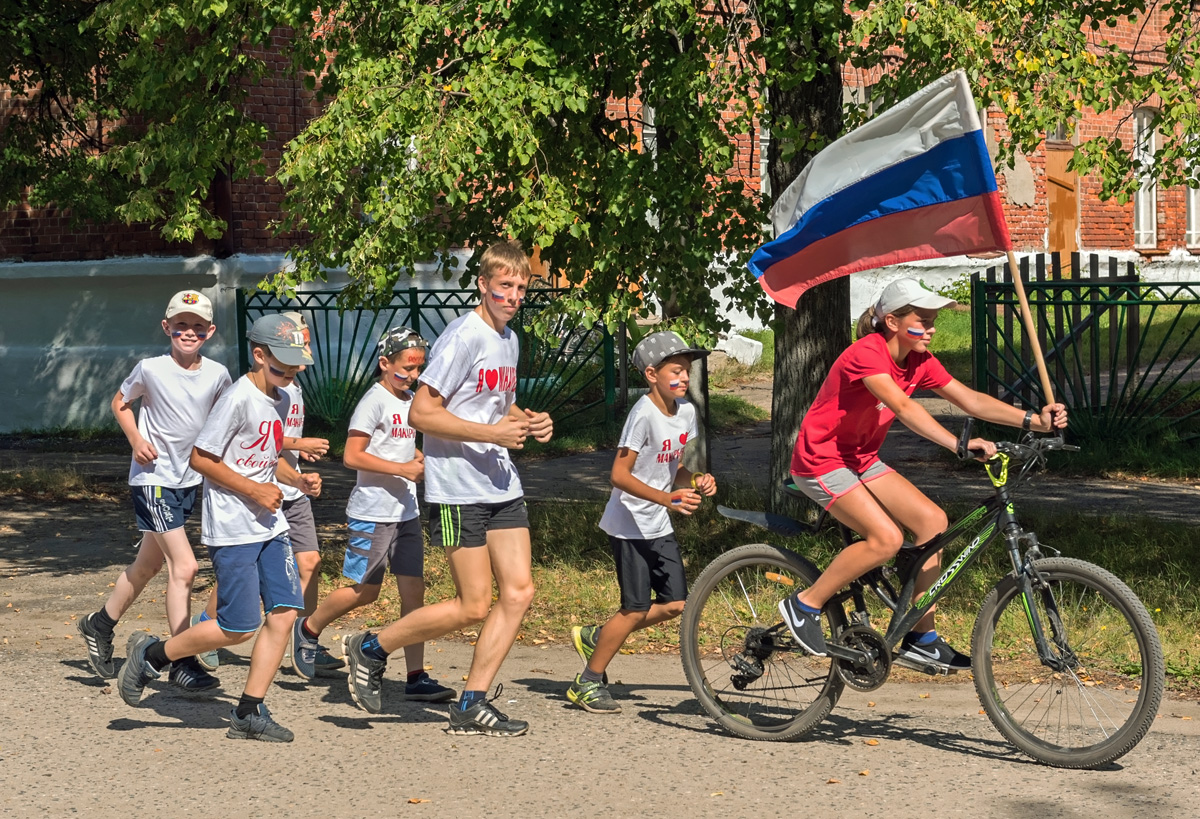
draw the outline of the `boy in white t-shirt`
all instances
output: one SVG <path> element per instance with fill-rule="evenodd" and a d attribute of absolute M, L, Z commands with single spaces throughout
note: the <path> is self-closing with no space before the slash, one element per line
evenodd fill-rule
<path fill-rule="evenodd" d="M 516 736 L 527 732 L 527 722 L 509 719 L 486 700 L 486 692 L 512 645 L 534 593 L 529 532 L 522 487 L 507 450 L 522 447 L 527 435 L 546 442 L 554 434 L 549 414 L 520 409 L 515 402 L 518 338 L 507 324 L 517 314 L 531 274 L 530 261 L 516 241 L 492 245 L 482 254 L 477 282 L 482 304 L 450 323 L 436 342 L 412 404 L 409 423 L 424 434 L 426 501 L 430 503 L 431 541 L 444 547 L 456 585 L 457 597 L 418 609 L 375 634 L 365 632 L 343 638 L 344 654 L 350 666 L 349 682 L 356 702 L 369 712 L 381 711 L 381 682 L 387 656 L 399 648 L 421 643 L 485 619 L 460 703 L 450 705 L 449 733 Z M 498 601 L 492 606 L 492 578 L 498 587 Z"/>
<path fill-rule="evenodd" d="M 607 690 L 605 670 L 631 633 L 680 616 L 688 593 L 683 563 L 667 510 L 690 516 L 701 503 L 701 495 L 713 496 L 717 483 L 711 474 L 692 474 L 681 464 L 684 447 L 697 433 L 695 409 L 686 399 L 691 361 L 710 352 L 688 346 L 675 332 L 663 331 L 646 336 L 633 350 L 633 365 L 643 373 L 651 389 L 635 403 L 625 422 L 611 472 L 612 493 L 598 526 L 609 535 L 621 594 L 620 609 L 602 626 L 573 627 L 572 640 L 585 665 L 567 691 L 568 700 L 593 713 L 618 713 L 622 710 Z"/>
<path fill-rule="evenodd" d="M 120 695 L 128 704 L 136 706 L 147 683 L 157 678 L 164 665 L 179 658 L 247 641 L 264 625 L 252 652 L 246 687 L 232 715 L 228 738 L 291 742 L 294 734 L 273 720 L 263 701 L 280 663 L 298 611 L 303 609 L 303 598 L 284 516 L 279 510 L 283 495 L 275 478 L 310 495 L 318 495 L 322 484 L 317 473 L 299 474 L 280 459 L 284 434 L 278 391 L 292 381 L 301 366 L 312 363 L 297 323 L 278 314 L 259 317 L 250 330 L 254 368 L 227 390 L 212 411 L 193 448 L 190 465 L 205 477 L 202 539 L 209 551 L 219 588 L 216 620 L 201 622 L 163 642 L 151 634 L 136 631 L 130 638 L 118 685 Z"/>
<path fill-rule="evenodd" d="M 378 381 L 361 398 L 350 420 L 343 464 L 357 470 L 357 481 L 347 504 L 349 543 L 345 553 L 343 574 L 355 584 L 332 591 L 309 617 L 298 618 L 292 633 L 292 665 L 299 676 L 311 680 L 319 668 L 319 635 L 333 620 L 378 599 L 386 569 L 392 571 L 401 599 L 402 617 L 424 605 L 424 546 L 415 486 L 424 477 L 424 456 L 416 447 L 416 431 L 408 422 L 414 389 L 426 358 L 427 341 L 407 327 L 395 327 L 387 331 L 378 344 Z M 454 690 L 439 684 L 425 672 L 423 642 L 405 647 L 407 670 L 405 694 L 407 700 L 438 702 L 454 697 Z"/>
<path fill-rule="evenodd" d="M 133 451 L 129 480 L 135 515 L 142 537 L 136 559 L 117 579 L 112 593 L 101 609 L 78 620 L 77 627 L 83 637 L 92 669 L 103 678 L 116 677 L 112 657 L 115 624 L 166 562 L 168 574 L 165 602 L 170 631 L 175 634 L 187 628 L 192 585 L 198 566 L 183 526 L 194 508 L 202 477 L 188 465 L 192 446 L 214 404 L 232 381 L 226 367 L 200 355 L 201 346 L 215 333 L 212 304 L 202 293 L 189 290 L 175 294 L 168 304 L 161 327 L 170 340 L 170 354 L 139 361 L 111 401 L 112 410 Z M 172 665 L 169 682 L 190 694 L 218 687 L 218 679 L 206 673 L 192 656 L 182 657 Z M 133 405 L 140 400 L 140 411 L 135 419 Z"/>

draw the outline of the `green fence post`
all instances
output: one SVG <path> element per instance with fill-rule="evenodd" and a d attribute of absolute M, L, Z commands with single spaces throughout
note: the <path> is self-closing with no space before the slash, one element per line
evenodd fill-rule
<path fill-rule="evenodd" d="M 246 291 L 239 287 L 236 291 L 236 318 L 239 370 L 239 375 L 244 374 L 250 370 L 247 331 L 246 302 Z"/>
<path fill-rule="evenodd" d="M 420 319 L 419 290 L 414 286 L 408 287 L 409 303 L 409 328 L 419 335 L 421 334 Z"/>
<path fill-rule="evenodd" d="M 614 339 L 605 326 L 605 336 L 603 346 L 604 368 L 605 410 L 605 418 L 607 422 L 615 422 L 616 385 Z"/>
<path fill-rule="evenodd" d="M 984 285 L 978 273 L 972 273 L 970 281 L 971 303 L 971 346 L 973 365 L 973 388 L 982 393 L 985 389 L 986 380 L 987 348 L 985 336 L 987 327 L 986 318 L 986 308 L 984 290 Z"/>

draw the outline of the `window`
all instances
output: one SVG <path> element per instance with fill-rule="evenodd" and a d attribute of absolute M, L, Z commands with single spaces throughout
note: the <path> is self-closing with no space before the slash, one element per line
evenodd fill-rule
<path fill-rule="evenodd" d="M 1189 187 L 1185 189 L 1186 205 L 1186 217 L 1185 244 L 1190 247 L 1200 246 L 1200 187 Z M 1200 186 L 1200 161 L 1193 165 L 1192 183 Z"/>
<path fill-rule="evenodd" d="M 1134 246 L 1138 248 L 1157 247 L 1157 186 L 1151 172 L 1153 167 L 1156 148 L 1156 135 L 1152 127 L 1154 112 L 1149 109 L 1137 109 L 1134 113 L 1134 164 L 1142 174 L 1142 182 L 1134 197 L 1133 225 L 1134 229 Z"/>

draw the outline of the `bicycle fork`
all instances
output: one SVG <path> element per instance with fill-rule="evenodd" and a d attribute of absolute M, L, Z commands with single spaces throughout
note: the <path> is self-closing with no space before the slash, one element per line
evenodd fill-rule
<path fill-rule="evenodd" d="M 1067 642 L 1067 636 L 1058 611 L 1057 602 L 1049 585 L 1033 565 L 1042 555 L 1036 534 L 1023 531 L 1014 521 L 1006 529 L 1004 534 L 1008 550 L 1014 566 L 1014 576 L 1019 596 L 1042 664 L 1056 672 L 1063 672 L 1075 668 L 1079 663 Z M 1043 623 L 1042 611 L 1048 621 L 1052 638 L 1048 641 Z M 1028 546 L 1023 558 L 1020 551 L 1021 540 L 1027 542 Z M 1041 612 L 1035 602 L 1039 597 L 1042 604 Z"/>

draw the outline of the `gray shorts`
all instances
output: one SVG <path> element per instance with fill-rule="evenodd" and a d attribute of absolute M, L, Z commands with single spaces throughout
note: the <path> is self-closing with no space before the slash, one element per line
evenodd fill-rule
<path fill-rule="evenodd" d="M 792 481 L 801 492 L 824 509 L 828 509 L 840 498 L 857 487 L 894 471 L 881 460 L 876 460 L 861 473 L 856 472 L 848 468 L 840 468 L 816 477 L 804 477 L 792 474 Z"/>
<path fill-rule="evenodd" d="M 419 518 L 398 522 L 372 522 L 352 518 L 347 522 L 350 536 L 344 559 L 343 575 L 357 584 L 382 585 L 385 570 L 390 569 L 394 576 L 423 577 L 424 542 Z"/>
<path fill-rule="evenodd" d="M 292 501 L 286 501 L 282 504 L 281 508 L 289 527 L 289 537 L 291 541 L 293 553 L 310 552 L 320 551 L 310 499 L 307 495 Z"/>

